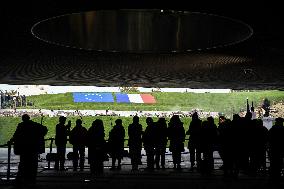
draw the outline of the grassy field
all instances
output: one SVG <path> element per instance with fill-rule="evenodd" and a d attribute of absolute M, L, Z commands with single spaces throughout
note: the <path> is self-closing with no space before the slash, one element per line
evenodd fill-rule
<path fill-rule="evenodd" d="M 193 109 L 201 109 L 205 111 L 217 112 L 221 112 L 228 115 L 232 115 L 234 113 L 238 113 L 242 109 L 246 109 L 246 98 L 248 97 L 250 102 L 254 100 L 254 107 L 261 105 L 263 99 L 267 98 L 273 103 L 284 99 L 284 92 L 282 91 L 273 90 L 269 91 L 238 92 L 223 94 L 201 93 L 203 94 L 191 93 L 167 93 L 155 92 L 151 94 L 155 97 L 157 104 L 140 104 L 114 103 L 74 103 L 72 93 L 58 94 L 48 94 L 44 95 L 32 96 L 28 97 L 28 100 L 34 102 L 34 106 L 29 108 L 47 109 L 51 109 L 55 110 L 62 109 L 67 109 L 80 110 L 89 109 L 104 110 L 108 109 L 112 110 L 131 111 L 141 110 L 144 111 L 153 111 L 157 110 L 164 111 L 189 111 Z"/>
<path fill-rule="evenodd" d="M 73 100 L 72 93 L 61 94 L 32 96 L 28 97 L 28 100 L 34 102 L 34 106 L 28 108 L 47 109 L 77 109 L 81 110 L 88 109 L 104 110 L 108 109 L 115 110 L 141 110 L 145 111 L 149 110 L 156 111 L 154 110 L 167 111 L 175 111 L 179 110 L 184 111 L 189 111 L 193 109 L 201 109 L 205 111 L 218 112 L 224 113 L 225 115 L 230 116 L 234 113 L 239 113 L 241 109 L 246 109 L 246 98 L 248 97 L 250 102 L 254 101 L 254 107 L 260 106 L 264 98 L 268 98 L 272 104 L 284 100 L 284 91 L 270 90 L 272 91 L 235 92 L 226 94 L 215 94 L 205 93 L 201 94 L 191 93 L 166 93 L 156 92 L 151 94 L 156 98 L 157 104 L 128 104 L 124 103 L 120 104 L 116 103 L 74 103 Z M 17 117 L 0 117 L 0 144 L 5 144 L 12 136 L 18 123 L 22 121 Z M 91 125 L 92 121 L 98 118 L 104 120 L 106 137 L 107 139 L 111 126 L 111 122 L 113 123 L 119 117 L 110 117 L 103 116 L 99 117 L 83 117 L 84 126 L 88 129 Z M 58 121 L 57 117 L 50 118 L 46 117 L 43 124 L 47 126 L 49 130 L 46 138 L 53 137 L 55 133 L 54 129 Z M 132 118 L 123 117 L 122 120 L 127 132 L 127 126 L 132 122 Z M 186 129 L 187 129 L 191 118 L 184 118 L 182 120 Z M 146 127 L 145 120 L 147 118 L 141 118 L 140 121 L 144 128 Z M 74 127 L 75 120 L 79 117 L 67 117 L 72 121 Z M 40 118 L 33 118 L 34 121 L 40 122 Z"/>
<path fill-rule="evenodd" d="M 21 122 L 21 118 L 15 117 L 0 117 L 0 144 L 4 144 L 12 137 L 14 133 L 18 123 Z M 92 122 L 96 119 L 102 119 L 104 123 L 106 139 L 108 139 L 109 132 L 114 124 L 116 119 L 120 118 L 121 117 L 109 116 L 103 116 L 93 117 L 89 116 L 91 117 L 83 117 L 83 124 L 87 129 L 91 126 Z M 43 125 L 44 125 L 48 127 L 48 132 L 45 138 L 55 137 L 55 127 L 58 122 L 58 117 L 48 117 L 43 120 Z M 124 117 L 120 119 L 122 119 L 124 128 L 125 128 L 126 134 L 126 138 L 128 138 L 128 134 L 127 133 L 129 124 L 133 122 L 131 117 Z M 188 126 L 191 119 L 187 118 L 181 118 L 184 123 L 185 130 L 186 129 L 188 129 Z M 145 130 L 146 124 L 146 118 L 141 116 L 140 121 L 143 127 L 143 130 Z M 67 121 L 71 119 L 72 125 L 72 129 L 75 125 L 75 121 L 80 117 L 68 117 Z M 37 117 L 32 119 L 33 121 L 40 122 L 40 117 Z M 157 118 L 153 118 L 155 122 L 156 120 L 157 122 Z M 47 148 L 49 144 L 50 143 L 46 143 Z"/>

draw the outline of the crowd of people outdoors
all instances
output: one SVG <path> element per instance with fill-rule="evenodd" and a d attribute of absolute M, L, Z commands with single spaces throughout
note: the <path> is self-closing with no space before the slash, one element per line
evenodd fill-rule
<path fill-rule="evenodd" d="M 198 112 L 192 113 L 192 120 L 186 132 L 179 115 L 173 115 L 167 123 L 164 117 L 160 117 L 155 123 L 151 117 L 146 118 L 147 126 L 144 131 L 139 120 L 139 116 L 133 116 L 133 121 L 128 127 L 128 137 L 129 156 L 131 160 L 132 171 L 138 171 L 139 165 L 141 165 L 141 151 L 144 146 L 147 158 L 147 170 L 152 171 L 156 169 L 166 169 L 165 155 L 168 142 L 173 161 L 173 169 L 178 170 L 184 169 L 181 165 L 181 155 L 187 145 L 190 154 L 191 170 L 196 170 L 203 174 L 210 175 L 214 167 L 213 151 L 218 151 L 223 162 L 222 168 L 226 177 L 238 177 L 240 171 L 252 176 L 254 176 L 261 170 L 266 170 L 266 156 L 268 155 L 270 161 L 269 172 L 272 179 L 280 179 L 283 166 L 284 148 L 284 135 L 283 118 L 276 118 L 275 123 L 270 130 L 263 126 L 262 119 L 252 119 L 252 113 L 248 111 L 245 117 L 241 117 L 237 114 L 234 115 L 232 120 L 222 116 L 219 117 L 218 127 L 214 122 L 214 118 L 210 117 L 203 121 L 199 117 Z M 88 159 L 91 174 L 100 175 L 104 174 L 104 162 L 109 154 L 112 161 L 112 165 L 110 170 L 122 170 L 121 160 L 125 155 L 124 145 L 126 133 L 122 118 L 117 119 L 109 134 L 109 138 L 106 140 L 105 136 L 104 122 L 100 119 L 95 119 L 89 129 L 84 128 L 81 119 L 77 119 L 74 128 L 71 129 L 71 124 L 70 120 L 66 125 L 67 118 L 60 115 L 56 128 L 55 143 L 57 147 L 56 170 L 61 171 L 65 171 L 66 145 L 68 140 L 73 146 L 72 158 L 73 164 L 73 171 L 77 171 L 78 167 L 83 171 L 85 162 L 85 148 L 88 148 Z M 21 117 L 23 121 L 19 124 L 11 141 L 14 142 L 15 154 L 20 155 L 20 160 L 18 178 L 30 181 L 35 181 L 36 175 L 37 155 L 43 152 L 41 144 L 44 136 L 47 132 L 47 128 L 41 124 L 30 121 L 29 116 L 26 114 Z M 187 134 L 189 137 L 188 144 L 185 144 Z M 29 149 L 22 146 L 29 146 Z M 30 174 L 22 174 L 26 172 Z"/>
<path fill-rule="evenodd" d="M 66 117 L 75 116 L 113 116 L 128 117 L 132 117 L 136 115 L 140 117 L 166 117 L 170 118 L 172 115 L 176 115 L 177 114 L 181 117 L 191 117 L 194 112 L 198 112 L 199 116 L 203 118 L 206 117 L 211 116 L 215 118 L 218 117 L 219 113 L 217 112 L 212 112 L 204 111 L 200 109 L 194 109 L 187 111 L 139 111 L 141 110 L 135 111 L 127 111 L 105 110 L 58 110 L 36 109 L 18 109 L 14 108 L 16 109 L 0 109 L 0 117 L 20 117 L 25 114 L 29 114 L 32 117 L 44 116 L 49 117 L 55 117 L 62 116 L 62 115 Z"/>
<path fill-rule="evenodd" d="M 0 109 L 10 108 L 24 107 L 32 104 L 30 103 L 32 102 L 28 102 L 26 96 L 24 95 L 16 94 L 16 91 L 9 92 L 0 90 Z"/>

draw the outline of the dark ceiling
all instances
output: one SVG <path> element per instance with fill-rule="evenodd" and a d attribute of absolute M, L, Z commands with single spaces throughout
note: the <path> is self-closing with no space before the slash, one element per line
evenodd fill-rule
<path fill-rule="evenodd" d="M 5 7 L 1 6 L 1 20 L 0 83 L 19 84 L 80 85 L 113 86 L 121 86 L 169 87 L 212 88 L 255 89 L 284 89 L 284 74 L 283 63 L 284 59 L 283 36 L 284 30 L 282 24 L 283 12 L 279 3 L 259 1 L 254 3 L 242 0 L 236 1 L 187 1 L 183 0 L 167 1 L 116 1 L 112 0 L 102 1 L 93 0 L 77 1 L 42 0 L 44 1 L 33 1 L 17 2 L 9 1 Z M 33 24 L 46 18 L 69 13 L 105 9 L 121 9 L 119 8 L 152 9 L 157 8 L 194 11 L 215 14 L 241 20 L 251 26 L 254 31 L 253 36 L 244 42 L 237 45 L 211 50 L 178 54 L 140 54 L 118 53 L 100 53 L 66 48 L 44 43 L 31 35 L 30 30 Z"/>

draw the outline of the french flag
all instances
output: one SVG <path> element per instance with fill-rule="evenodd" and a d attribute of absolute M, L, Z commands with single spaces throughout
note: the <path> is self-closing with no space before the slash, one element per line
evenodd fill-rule
<path fill-rule="evenodd" d="M 116 93 L 116 99 L 117 103 L 143 103 L 152 104 L 156 103 L 155 97 L 150 94 L 128 94 L 120 93 Z"/>

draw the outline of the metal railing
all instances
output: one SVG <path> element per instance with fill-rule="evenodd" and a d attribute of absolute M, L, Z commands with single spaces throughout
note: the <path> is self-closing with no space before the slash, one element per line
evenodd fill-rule
<path fill-rule="evenodd" d="M 0 148 L 8 148 L 7 157 L 7 171 L 5 177 L 1 178 L 3 180 L 9 181 L 15 179 L 11 174 L 11 152 L 13 144 L 12 142 L 7 142 L 6 144 L 2 145 L 0 145 Z M 50 141 L 49 146 L 49 152 L 47 153 L 53 153 L 53 144 L 55 139 L 51 137 L 52 138 L 43 139 L 46 141 Z M 50 159 L 46 159 L 47 163 L 47 166 L 43 168 L 46 169 L 53 169 L 53 167 L 51 167 L 51 164 L 52 160 Z M 189 152 L 182 152 L 182 154 L 186 154 Z M 125 141 L 128 141 L 128 139 L 125 139 Z M 188 139 L 184 139 L 187 141 L 188 141 Z M 1 163 L 4 164 L 6 163 Z M 269 159 L 268 157 L 267 159 Z"/>
<path fill-rule="evenodd" d="M 7 168 L 6 177 L 1 178 L 2 180 L 6 180 L 9 181 L 13 179 L 15 179 L 11 177 L 11 155 L 12 143 L 10 142 L 5 143 L 7 144 L 1 145 L 0 144 L 0 148 L 8 147 L 7 160 Z"/>

